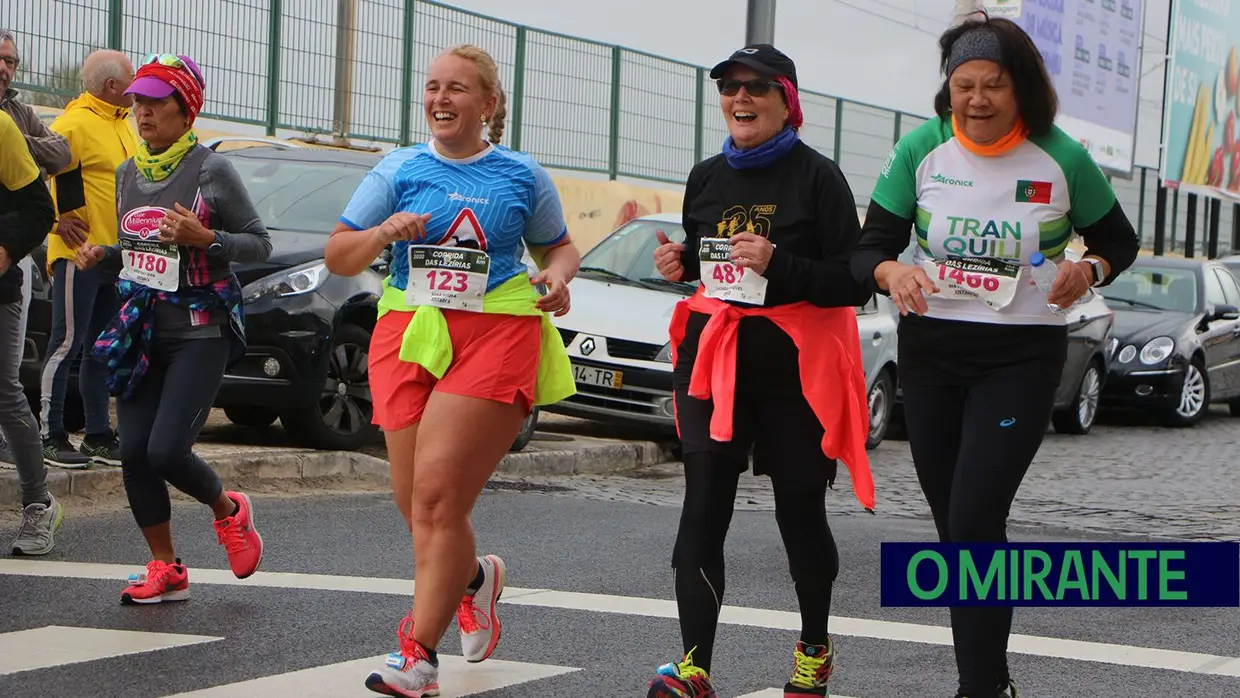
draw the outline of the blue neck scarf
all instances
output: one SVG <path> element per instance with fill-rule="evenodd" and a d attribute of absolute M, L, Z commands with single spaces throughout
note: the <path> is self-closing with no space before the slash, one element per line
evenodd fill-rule
<path fill-rule="evenodd" d="M 746 150 L 741 150 L 736 147 L 730 134 L 725 140 L 722 151 L 729 165 L 736 169 L 748 169 L 766 167 L 777 161 L 789 152 L 797 143 L 799 139 L 798 133 L 789 126 L 785 126 L 782 131 L 773 138 L 756 147 Z"/>

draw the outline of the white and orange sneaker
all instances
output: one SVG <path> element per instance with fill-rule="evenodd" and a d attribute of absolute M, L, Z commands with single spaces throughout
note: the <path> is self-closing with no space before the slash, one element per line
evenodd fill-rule
<path fill-rule="evenodd" d="M 384 695 L 408 698 L 428 698 L 440 695 L 438 680 L 438 662 L 432 659 L 421 645 L 414 640 L 412 612 L 401 621 L 398 631 L 399 651 L 388 655 L 384 666 L 373 672 L 366 678 L 365 685 L 370 691 Z"/>
<path fill-rule="evenodd" d="M 180 601 L 187 600 L 189 596 L 189 582 L 187 569 L 178 558 L 173 565 L 157 560 L 153 560 L 147 564 L 145 573 L 136 573 L 128 577 L 129 586 L 122 592 L 121 601 L 124 605 L 161 603 L 167 601 Z"/>
<path fill-rule="evenodd" d="M 232 516 L 214 522 L 218 542 L 225 547 L 232 572 L 238 579 L 244 579 L 252 575 L 259 567 L 263 554 L 263 542 L 255 526 L 251 500 L 247 495 L 237 492 L 225 492 L 238 506 L 238 512 Z"/>
<path fill-rule="evenodd" d="M 492 654 L 501 637 L 501 623 L 497 613 L 497 605 L 504 589 L 506 578 L 506 565 L 498 555 L 488 555 L 478 559 L 484 574 L 482 586 L 473 594 L 465 596 L 458 607 L 456 616 L 460 632 L 463 658 L 472 663 L 482 662 Z"/>

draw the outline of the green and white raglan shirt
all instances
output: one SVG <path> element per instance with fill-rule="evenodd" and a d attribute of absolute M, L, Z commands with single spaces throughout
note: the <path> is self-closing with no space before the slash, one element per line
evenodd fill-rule
<path fill-rule="evenodd" d="M 1117 203 L 1113 188 L 1084 148 L 1056 126 L 1042 137 L 1031 137 L 1002 155 L 982 156 L 972 153 L 954 136 L 950 122 L 934 117 L 900 139 L 888 157 L 871 197 L 873 201 L 894 215 L 914 222 L 916 246 L 913 263 L 925 268 L 941 291 L 927 296 L 928 317 L 1006 324 L 1065 324 L 1065 317 L 1052 313 L 1029 273 L 1030 256 L 1039 250 L 1048 260 L 1059 262 L 1075 231 L 1096 224 Z"/>

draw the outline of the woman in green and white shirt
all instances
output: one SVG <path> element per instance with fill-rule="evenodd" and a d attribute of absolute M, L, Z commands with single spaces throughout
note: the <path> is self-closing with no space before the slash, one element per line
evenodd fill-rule
<path fill-rule="evenodd" d="M 914 465 L 942 542 L 1005 542 L 1009 508 L 1046 431 L 1067 352 L 1066 318 L 1047 304 L 1068 308 L 1092 287 L 1106 285 L 1134 261 L 1140 243 L 1106 178 L 1082 145 L 1054 125 L 1058 100 L 1038 49 L 1019 26 L 1004 19 L 986 19 L 953 26 L 939 40 L 945 81 L 935 100 L 936 117 L 906 135 L 895 145 L 877 181 L 851 268 L 858 280 L 891 297 L 901 311 L 898 345 L 905 416 Z M 1015 695 L 1005 656 L 1012 615 L 1011 607 L 953 608 L 951 613 L 959 675 L 958 697 L 981 698 Z M 1032 282 L 1029 265 L 1037 252 L 1058 265 L 1058 276 L 1048 297 Z M 1063 254 L 1075 231 L 1084 241 L 1087 253 L 1079 263 L 1063 262 Z M 916 242 L 911 265 L 896 261 L 912 240 Z"/>

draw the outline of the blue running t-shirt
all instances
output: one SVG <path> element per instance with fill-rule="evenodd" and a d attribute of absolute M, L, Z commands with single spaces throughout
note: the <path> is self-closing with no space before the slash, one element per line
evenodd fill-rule
<path fill-rule="evenodd" d="M 484 151 L 467 159 L 450 159 L 440 154 L 430 142 L 392 150 L 362 180 L 341 217 L 341 222 L 357 230 L 374 228 L 396 212 L 431 214 L 426 224 L 427 239 L 414 242 L 485 250 L 491 259 L 487 291 L 528 271 L 522 260 L 525 242 L 538 246 L 555 244 L 568 235 L 559 196 L 551 177 L 530 156 L 493 144 Z M 404 291 L 408 280 L 408 243 L 402 240 L 394 243 L 389 284 Z"/>

